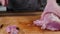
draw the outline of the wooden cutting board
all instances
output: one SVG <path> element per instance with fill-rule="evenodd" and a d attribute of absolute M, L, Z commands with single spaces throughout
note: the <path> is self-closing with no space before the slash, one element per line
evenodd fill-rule
<path fill-rule="evenodd" d="M 7 34 L 5 28 L 9 25 L 17 25 L 17 26 L 19 29 L 19 34 L 60 34 L 60 31 L 51 31 L 45 30 L 41 30 L 40 27 L 37 26 L 33 24 L 33 21 L 40 18 L 40 15 L 36 15 L 34 16 L 10 16 L 0 17 L 0 25 L 3 24 L 4 24 L 3 28 L 0 28 L 0 34 Z"/>

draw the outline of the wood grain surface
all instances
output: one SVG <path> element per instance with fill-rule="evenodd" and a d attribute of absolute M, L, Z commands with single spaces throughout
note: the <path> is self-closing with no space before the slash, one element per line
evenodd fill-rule
<path fill-rule="evenodd" d="M 60 34 L 60 31 L 51 31 L 45 30 L 41 30 L 40 27 L 37 26 L 33 24 L 33 21 L 40 18 L 40 15 L 36 15 L 34 16 L 8 16 L 0 17 L 0 25 L 3 24 L 4 25 L 3 28 L 0 28 L 0 34 L 9 34 L 7 33 L 6 32 L 6 27 L 9 25 L 16 25 L 19 29 L 19 33 L 17 34 Z"/>

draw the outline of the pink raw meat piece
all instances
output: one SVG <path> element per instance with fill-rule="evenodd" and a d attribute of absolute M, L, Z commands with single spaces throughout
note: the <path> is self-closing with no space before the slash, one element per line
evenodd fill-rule
<path fill-rule="evenodd" d="M 8 26 L 6 29 L 7 33 L 12 34 L 18 34 L 18 30 L 17 30 L 15 25 L 11 26 Z"/>
<path fill-rule="evenodd" d="M 47 4 L 43 13 L 42 14 L 40 19 L 33 22 L 35 24 L 38 26 L 41 26 L 41 29 L 48 29 L 53 31 L 58 30 L 60 30 L 60 18 L 59 20 L 60 16 L 60 7 L 57 5 L 56 0 L 47 0 Z"/>

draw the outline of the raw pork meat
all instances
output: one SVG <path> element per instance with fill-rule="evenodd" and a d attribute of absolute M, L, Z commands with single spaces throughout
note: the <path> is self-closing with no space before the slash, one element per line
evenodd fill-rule
<path fill-rule="evenodd" d="M 18 34 L 18 30 L 17 30 L 15 25 L 11 26 L 8 26 L 6 29 L 7 33 L 12 34 Z"/>
<path fill-rule="evenodd" d="M 46 29 L 54 31 L 56 30 L 60 30 L 60 18 L 59 20 L 60 16 L 60 8 L 56 2 L 56 0 L 47 0 L 47 4 L 43 13 L 42 14 L 40 19 L 33 22 L 35 24 L 38 26 L 41 26 L 41 29 Z"/>

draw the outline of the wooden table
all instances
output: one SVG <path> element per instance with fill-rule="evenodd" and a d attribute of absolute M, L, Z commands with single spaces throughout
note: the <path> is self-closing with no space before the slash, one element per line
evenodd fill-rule
<path fill-rule="evenodd" d="M 0 28 L 0 34 L 7 34 L 5 29 L 7 29 L 5 28 L 9 25 L 16 25 L 19 29 L 19 34 L 60 34 L 60 31 L 51 31 L 45 30 L 41 30 L 40 27 L 37 26 L 33 24 L 33 21 L 40 18 L 40 15 L 32 15 L 34 16 L 31 15 L 29 16 L 8 16 L 0 17 L 0 25 L 3 24 L 4 24 L 3 28 Z"/>

